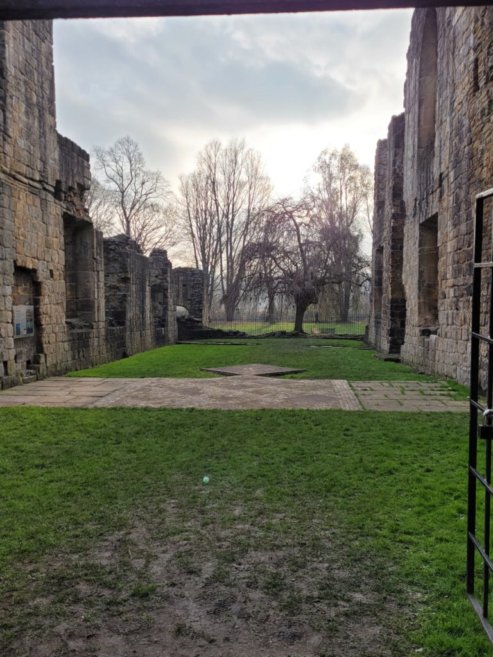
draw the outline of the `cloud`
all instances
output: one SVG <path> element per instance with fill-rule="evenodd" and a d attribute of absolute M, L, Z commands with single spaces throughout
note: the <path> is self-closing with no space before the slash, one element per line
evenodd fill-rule
<path fill-rule="evenodd" d="M 371 158 L 369 142 L 384 134 L 390 115 L 401 110 L 410 11 L 297 15 L 82 21 L 57 22 L 55 26 L 55 52 L 59 129 L 89 150 L 95 145 L 107 145 L 126 133 L 139 140 L 152 166 L 159 167 L 172 179 L 192 165 L 195 154 L 211 138 L 247 137 L 252 146 L 264 152 L 275 171 L 270 172 L 274 179 L 282 180 L 282 158 L 272 150 L 283 144 L 296 143 L 290 174 L 283 177 L 291 181 L 308 166 L 319 137 L 321 150 L 329 145 L 327 139 L 348 142 Z"/>
<path fill-rule="evenodd" d="M 243 45 L 232 29 L 222 29 L 222 22 L 211 23 L 204 19 L 187 23 L 175 19 L 171 26 L 159 20 L 150 36 L 142 28 L 134 32 L 134 21 L 103 31 L 101 23 L 68 25 L 57 30 L 57 55 L 64 59 L 63 69 L 58 73 L 60 94 L 79 95 L 89 89 L 92 103 L 119 115 L 145 114 L 152 121 L 170 120 L 183 123 L 201 124 L 205 122 L 223 126 L 225 121 L 239 121 L 243 124 L 299 120 L 309 121 L 350 111 L 358 97 L 358 92 L 333 79 L 329 73 L 320 74 L 307 65 L 268 56 L 260 57 L 254 44 Z M 66 82 L 72 68 L 80 71 L 80 62 L 84 62 L 84 69 L 69 86 Z M 83 91 L 76 87 L 82 82 Z"/>

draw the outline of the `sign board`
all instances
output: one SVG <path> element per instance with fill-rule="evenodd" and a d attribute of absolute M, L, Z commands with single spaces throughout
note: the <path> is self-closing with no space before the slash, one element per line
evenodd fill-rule
<path fill-rule="evenodd" d="M 13 306 L 14 328 L 14 338 L 29 337 L 34 335 L 34 306 L 30 305 Z"/>

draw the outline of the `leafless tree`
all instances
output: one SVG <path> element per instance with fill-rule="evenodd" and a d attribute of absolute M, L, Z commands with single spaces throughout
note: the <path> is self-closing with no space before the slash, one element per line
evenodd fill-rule
<path fill-rule="evenodd" d="M 249 279 L 252 293 L 258 299 L 263 297 L 267 301 L 266 320 L 268 324 L 274 324 L 276 315 L 276 301 L 285 289 L 285 282 L 272 255 L 273 245 L 277 244 L 283 231 L 280 222 L 272 220 L 272 209 L 268 209 L 265 214 L 265 218 L 263 222 L 261 240 L 257 243 L 251 242 L 248 248 L 247 269 L 247 275 Z"/>
<path fill-rule="evenodd" d="M 276 286 L 276 293 L 284 293 L 293 299 L 295 306 L 295 332 L 303 332 L 303 322 L 306 311 L 310 305 L 318 303 L 322 291 L 329 286 L 343 285 L 346 275 L 353 281 L 357 280 L 366 265 L 365 260 L 353 258 L 350 272 L 343 256 L 348 237 L 338 227 L 330 226 L 320 220 L 317 209 L 310 197 L 306 197 L 300 201 L 285 198 L 273 205 L 267 212 L 266 227 L 263 241 L 250 247 L 255 251 L 258 262 L 267 262 L 271 284 Z M 262 277 L 265 265 L 261 265 L 256 269 Z"/>
<path fill-rule="evenodd" d="M 316 176 L 308 192 L 319 226 L 321 239 L 338 243 L 340 266 L 340 281 L 333 284 L 341 322 L 347 322 L 354 287 L 360 281 L 353 273 L 362 266 L 361 245 L 362 231 L 371 216 L 372 178 L 369 168 L 360 164 L 348 145 L 341 150 L 324 150 L 320 155 L 314 168 Z"/>
<path fill-rule="evenodd" d="M 115 225 L 115 211 L 113 205 L 113 201 L 112 194 L 100 183 L 98 179 L 93 176 L 91 179 L 91 188 L 86 192 L 85 201 L 89 215 L 93 222 L 94 227 L 106 236 L 113 234 L 117 229 Z"/>
<path fill-rule="evenodd" d="M 176 213 L 169 186 L 159 171 L 148 170 L 140 146 L 131 138 L 127 136 L 120 139 L 107 149 L 95 148 L 95 165 L 100 178 L 94 192 L 98 205 L 107 207 L 106 212 L 112 211 L 113 215 L 112 221 L 113 227 L 135 240 L 146 254 L 154 248 L 168 248 L 177 242 L 176 225 Z"/>
<path fill-rule="evenodd" d="M 182 179 L 182 196 L 188 235 L 193 244 L 197 262 L 208 274 L 210 287 L 209 298 L 210 303 L 216 281 L 221 293 L 221 299 L 228 321 L 233 320 L 235 311 L 243 296 L 248 290 L 247 269 L 251 243 L 260 240 L 265 210 L 269 202 L 271 190 L 270 182 L 264 172 L 260 155 L 246 146 L 244 141 L 232 140 L 226 147 L 217 141 L 210 142 L 199 155 L 195 172 Z"/>
<path fill-rule="evenodd" d="M 179 241 L 179 234 L 177 217 L 178 211 L 175 204 L 170 201 L 164 205 L 158 202 L 149 203 L 134 217 L 132 236 L 135 241 L 140 245 L 144 253 L 148 253 L 154 249 L 160 248 L 167 249 L 174 247 Z"/>
<path fill-rule="evenodd" d="M 184 230 L 193 248 L 195 266 L 204 272 L 204 323 L 209 323 L 214 293 L 217 284 L 218 266 L 220 252 L 219 227 L 212 190 L 212 184 L 206 168 L 199 167 L 193 174 L 180 177 L 182 206 L 182 217 L 184 225 Z"/>
<path fill-rule="evenodd" d="M 309 202 L 305 200 L 297 202 L 292 199 L 282 199 L 269 209 L 267 221 L 268 227 L 265 233 L 268 237 L 262 245 L 259 253 L 262 260 L 270 261 L 274 265 L 278 281 L 284 287 L 283 291 L 293 299 L 296 310 L 294 331 L 303 333 L 303 321 L 306 310 L 312 304 L 317 303 L 320 291 L 328 281 L 326 259 L 317 236 Z"/>

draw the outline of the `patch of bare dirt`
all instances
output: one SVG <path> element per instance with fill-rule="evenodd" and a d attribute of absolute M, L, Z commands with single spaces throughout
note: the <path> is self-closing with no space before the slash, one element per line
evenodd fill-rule
<path fill-rule="evenodd" d="M 0 642 L 0 655 L 7 657 L 374 657 L 397 657 L 400 653 L 393 623 L 399 611 L 394 600 L 388 597 L 377 578 L 368 575 L 369 567 L 337 549 L 329 533 L 319 532 L 317 541 L 307 540 L 293 529 L 292 535 L 275 532 L 276 518 L 268 519 L 268 529 L 244 517 L 241 508 L 233 510 L 227 523 L 184 517 L 173 504 L 158 514 L 163 523 L 156 522 L 155 514 L 142 513 L 128 530 L 109 536 L 84 554 L 62 554 L 30 569 L 22 586 L 1 606 L 6 632 Z"/>

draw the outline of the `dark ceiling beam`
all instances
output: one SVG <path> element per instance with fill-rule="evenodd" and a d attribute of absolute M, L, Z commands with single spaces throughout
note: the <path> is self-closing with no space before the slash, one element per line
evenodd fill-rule
<path fill-rule="evenodd" d="M 0 0 L 0 20 L 76 18 L 128 17 L 145 16 L 178 16 L 236 14 L 281 13 L 311 11 L 352 10 L 400 8 L 439 6 L 476 6 L 482 4 L 493 4 L 493 0 L 486 2 L 459 0 Z"/>

